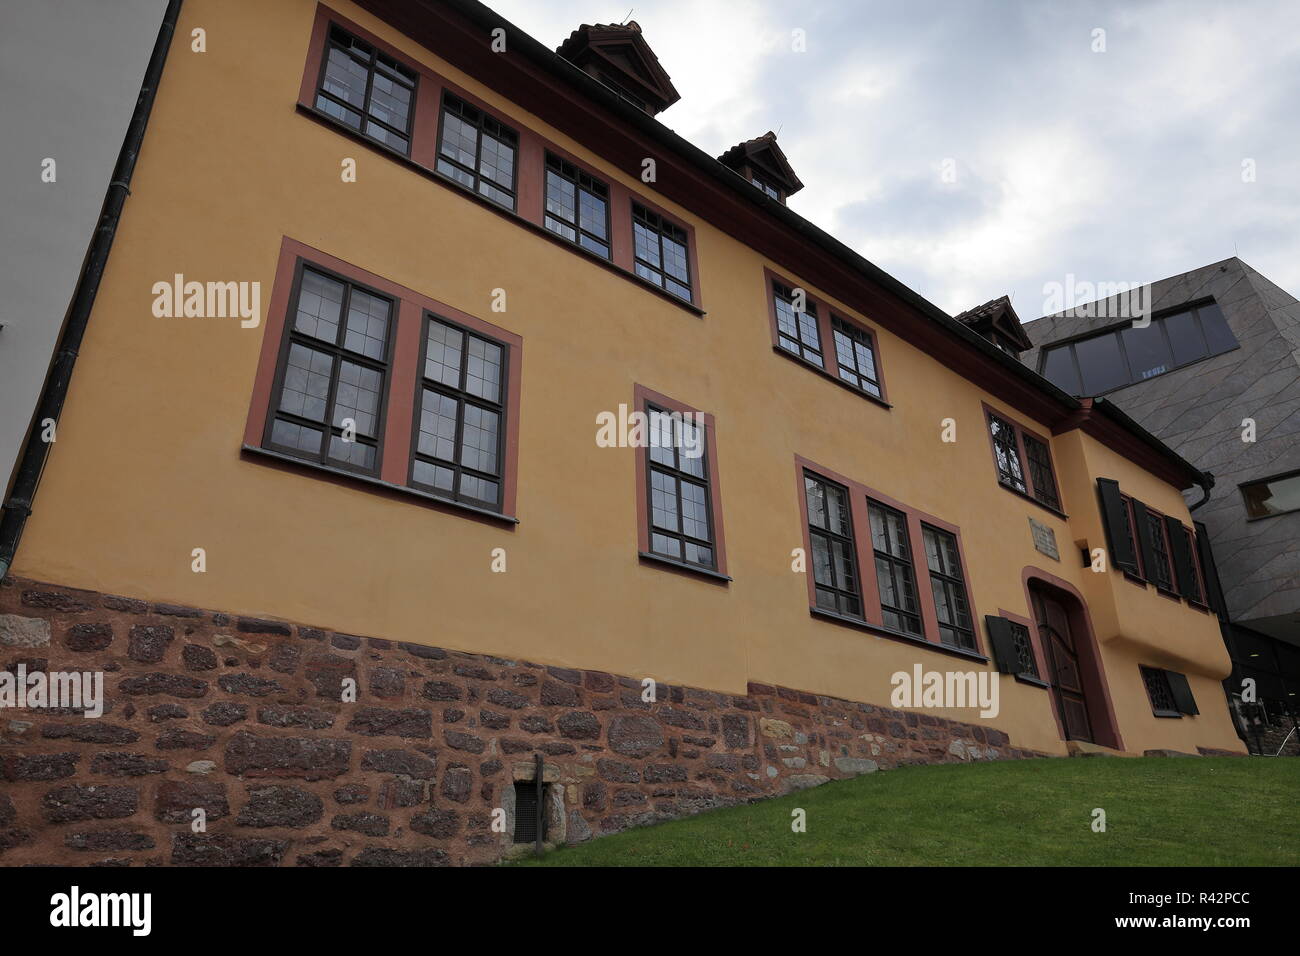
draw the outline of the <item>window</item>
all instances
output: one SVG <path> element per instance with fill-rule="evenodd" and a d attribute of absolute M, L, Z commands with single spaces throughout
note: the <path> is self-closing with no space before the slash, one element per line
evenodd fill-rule
<path fill-rule="evenodd" d="M 889 409 L 880 355 L 879 335 L 864 322 L 838 314 L 839 310 L 816 298 L 801 286 L 764 269 L 764 276 L 768 284 L 769 321 L 774 351 L 781 355 L 811 366 L 833 382 Z"/>
<path fill-rule="evenodd" d="M 862 617 L 862 600 L 857 574 L 849 495 L 846 488 L 804 471 L 805 495 L 812 553 L 813 573 L 817 608 L 852 617 Z"/>
<path fill-rule="evenodd" d="M 1063 390 L 1072 395 L 1079 395 L 1083 393 L 1078 370 L 1075 364 L 1073 349 L 1069 346 L 1044 349 L 1040 374 Z"/>
<path fill-rule="evenodd" d="M 416 80 L 416 73 L 335 25 L 330 25 L 327 48 L 315 101 L 316 108 L 347 126 L 404 154 L 409 154 L 412 106 Z"/>
<path fill-rule="evenodd" d="M 547 229 L 605 258 L 610 259 L 608 208 L 608 186 L 559 157 L 547 153 L 545 176 L 545 209 L 544 222 Z"/>
<path fill-rule="evenodd" d="M 782 199 L 780 190 L 765 180 L 756 175 L 751 172 L 751 183 L 758 189 L 770 197 L 779 201 Z"/>
<path fill-rule="evenodd" d="M 868 511 L 882 614 L 882 622 L 886 627 L 909 634 L 919 635 L 923 633 L 906 515 L 875 501 L 868 500 Z"/>
<path fill-rule="evenodd" d="M 1030 633 L 1026 624 L 1004 617 L 989 615 L 985 619 L 993 655 L 999 672 L 1016 676 L 1040 680 Z"/>
<path fill-rule="evenodd" d="M 999 481 L 1022 493 L 1027 492 L 1015 429 L 1012 425 L 993 413 L 989 413 L 988 417 L 990 432 L 994 446 Z"/>
<path fill-rule="evenodd" d="M 648 466 L 649 534 L 650 552 L 667 558 L 707 569 L 717 568 L 705 424 L 679 412 L 648 405 L 649 433 Z"/>
<path fill-rule="evenodd" d="M 1047 442 L 986 407 L 986 412 L 999 482 L 1005 487 L 1031 498 L 1059 514 L 1061 507 L 1049 446 Z"/>
<path fill-rule="evenodd" d="M 444 97 L 440 138 L 436 168 L 440 172 L 469 189 L 477 192 L 510 210 L 515 209 L 515 164 L 518 141 L 517 132 L 448 92 Z"/>
<path fill-rule="evenodd" d="M 1128 362 L 1129 367 L 1135 380 L 1141 381 L 1161 374 L 1173 367 L 1175 363 L 1170 345 L 1165 334 L 1165 322 L 1157 323 L 1153 322 L 1145 327 L 1132 326 L 1121 330 L 1120 336 Z"/>
<path fill-rule="evenodd" d="M 976 648 L 973 626 L 956 537 L 951 533 L 923 524 L 922 529 L 934 600 L 939 623 L 940 640 L 946 644 L 971 650 Z"/>
<path fill-rule="evenodd" d="M 1074 348 L 1085 395 L 1097 395 L 1131 383 L 1125 366 L 1118 337 L 1114 333 L 1083 340 L 1075 344 Z"/>
<path fill-rule="evenodd" d="M 1034 491 L 1034 497 L 1042 503 L 1055 510 L 1061 510 L 1055 482 L 1048 444 L 1024 432 L 1022 439 L 1028 461 L 1030 477 Z"/>
<path fill-rule="evenodd" d="M 1151 567 L 1145 569 L 1145 576 L 1161 590 L 1173 591 L 1173 582 L 1168 544 L 1165 535 L 1165 522 L 1163 516 L 1156 512 L 1147 509 L 1145 516 L 1150 547 Z"/>
<path fill-rule="evenodd" d="M 503 473 L 503 449 L 507 350 L 504 345 L 427 313 L 422 371 L 419 381 L 415 441 L 410 477 L 412 484 L 442 496 L 492 510 L 500 510 Z"/>
<path fill-rule="evenodd" d="M 871 334 L 832 315 L 832 326 L 839 376 L 843 380 L 877 398 L 882 398 L 876 367 L 874 339 Z"/>
<path fill-rule="evenodd" d="M 1174 716 L 1179 714 L 1164 670 L 1142 667 L 1141 671 L 1143 679 L 1153 710 L 1157 715 L 1166 714 Z"/>
<path fill-rule="evenodd" d="M 688 258 L 688 238 L 686 230 L 638 204 L 633 202 L 634 264 L 637 275 L 687 301 L 692 302 L 691 282 Z"/>
<path fill-rule="evenodd" d="M 1185 675 L 1177 672 L 1141 666 L 1141 673 L 1155 716 L 1164 717 L 1179 717 L 1183 715 L 1196 716 L 1199 712 Z"/>
<path fill-rule="evenodd" d="M 919 644 L 954 655 L 984 659 L 979 649 L 961 556 L 958 529 L 858 483 L 796 455 L 797 476 L 803 490 L 806 527 L 805 550 L 811 557 L 807 583 L 810 613 L 830 615 L 844 623 L 887 637 Z M 919 579 L 921 552 L 923 548 L 930 586 Z"/>
<path fill-rule="evenodd" d="M 1043 349 L 1040 365 L 1040 373 L 1064 390 L 1076 395 L 1096 395 L 1142 381 L 1234 349 L 1238 344 L 1219 307 L 1211 302 L 1152 319 L 1147 326 L 1139 328 L 1130 323 L 1095 335 Z"/>
<path fill-rule="evenodd" d="M 291 315 L 283 341 L 265 441 L 268 446 L 304 459 L 371 474 L 377 471 L 393 314 L 393 300 L 316 269 L 302 266 L 292 300 Z"/>
<path fill-rule="evenodd" d="M 283 304 L 268 312 L 252 397 L 243 433 L 242 457 L 266 465 L 284 465 L 290 456 L 303 466 L 292 469 L 301 475 L 324 472 L 360 491 L 368 489 L 447 512 L 474 511 L 479 520 L 516 524 L 518 412 L 523 341 L 519 336 L 287 237 L 282 240 L 272 301 Z"/>
<path fill-rule="evenodd" d="M 1015 652 L 1018 669 L 1016 673 L 1037 679 L 1039 675 L 1028 628 L 1024 625 L 1016 622 L 1008 622 L 1011 638 Z"/>
<path fill-rule="evenodd" d="M 1300 471 L 1240 485 L 1249 518 L 1261 518 L 1288 513 L 1300 510 Z"/>
<path fill-rule="evenodd" d="M 807 299 L 806 294 L 796 295 L 795 291 L 780 282 L 773 281 L 772 292 L 776 315 L 778 343 L 782 348 L 819 367 L 824 365 L 816 305 Z"/>

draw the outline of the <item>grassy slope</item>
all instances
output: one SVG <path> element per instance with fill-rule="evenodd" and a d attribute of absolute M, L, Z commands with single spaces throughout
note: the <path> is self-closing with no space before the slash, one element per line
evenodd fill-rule
<path fill-rule="evenodd" d="M 523 865 L 617 866 L 622 865 L 1296 865 L 1300 859 L 1300 760 L 1281 758 L 1089 758 L 909 767 L 837 782 L 776 799 L 604 837 L 576 847 L 566 847 Z M 796 806 L 807 811 L 807 833 L 791 832 L 791 812 Z M 1106 810 L 1106 833 L 1091 832 L 1092 810 Z"/>

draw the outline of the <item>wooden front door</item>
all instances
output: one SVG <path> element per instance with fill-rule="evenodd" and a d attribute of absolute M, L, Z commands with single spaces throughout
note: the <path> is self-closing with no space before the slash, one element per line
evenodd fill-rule
<path fill-rule="evenodd" d="M 1086 703 L 1075 635 L 1072 631 L 1069 614 L 1065 605 L 1051 594 L 1031 587 L 1037 629 L 1046 659 L 1047 678 L 1067 739 L 1094 741 Z"/>

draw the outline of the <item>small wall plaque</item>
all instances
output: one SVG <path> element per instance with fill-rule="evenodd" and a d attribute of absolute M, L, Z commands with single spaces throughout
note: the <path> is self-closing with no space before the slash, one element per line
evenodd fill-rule
<path fill-rule="evenodd" d="M 1035 549 L 1059 562 L 1060 557 L 1053 528 L 1029 516 L 1029 521 Z"/>

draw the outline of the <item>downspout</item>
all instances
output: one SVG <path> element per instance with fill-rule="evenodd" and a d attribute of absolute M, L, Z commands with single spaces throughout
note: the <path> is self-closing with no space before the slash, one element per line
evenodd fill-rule
<path fill-rule="evenodd" d="M 58 422 L 67 394 L 73 369 L 86 330 L 127 196 L 183 0 L 169 0 L 147 67 L 132 117 L 116 162 L 96 226 L 72 298 L 69 312 L 29 430 L 27 441 L 14 476 L 12 488 L 0 514 L 0 580 L 9 572 L 26 520 L 31 513 L 35 495 L 52 443 L 43 441 L 44 421 Z"/>
<path fill-rule="evenodd" d="M 1215 478 L 1213 474 L 1209 472 L 1200 472 L 1200 476 L 1195 483 L 1203 490 L 1203 495 L 1201 499 L 1195 503 L 1189 506 L 1189 512 L 1193 512 L 1208 502 L 1211 496 L 1211 491 L 1215 485 Z"/>

